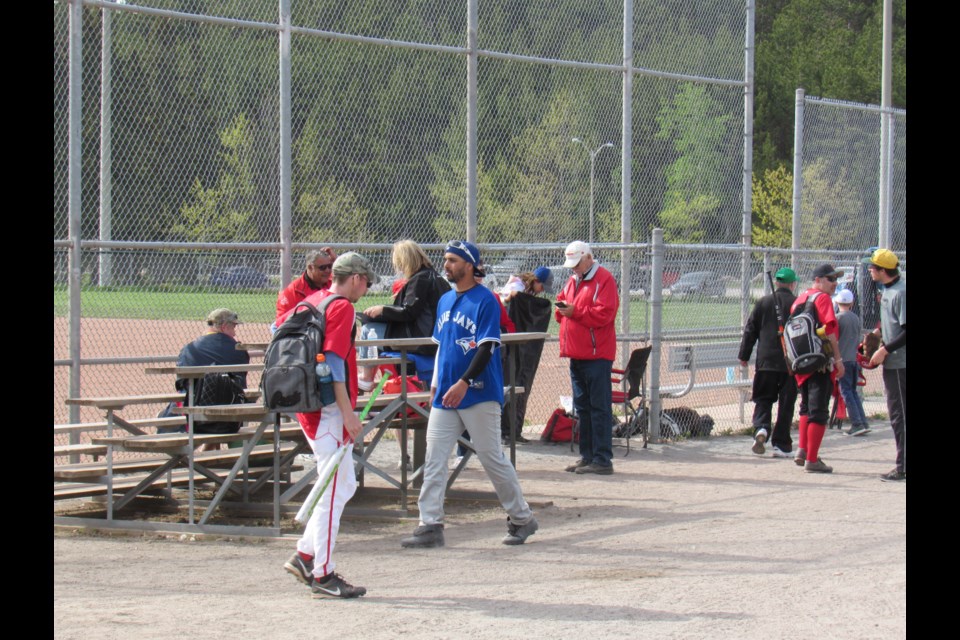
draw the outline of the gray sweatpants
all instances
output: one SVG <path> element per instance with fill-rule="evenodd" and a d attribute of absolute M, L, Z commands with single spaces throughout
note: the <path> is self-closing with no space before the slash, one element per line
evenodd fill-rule
<path fill-rule="evenodd" d="M 419 499 L 420 525 L 441 524 L 444 518 L 443 505 L 448 474 L 448 460 L 459 436 L 466 429 L 470 431 L 471 442 L 482 465 L 493 485 L 499 500 L 514 524 L 524 525 L 533 517 L 531 509 L 524 499 L 515 469 L 503 453 L 500 440 L 501 406 L 497 401 L 479 403 L 464 409 L 439 409 L 432 406 L 428 422 L 424 477 Z"/>

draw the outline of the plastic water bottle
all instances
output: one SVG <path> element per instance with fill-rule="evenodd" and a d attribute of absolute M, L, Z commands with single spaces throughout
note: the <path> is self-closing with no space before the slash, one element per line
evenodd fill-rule
<path fill-rule="evenodd" d="M 316 363 L 315 372 L 321 401 L 324 406 L 330 405 L 335 403 L 335 396 L 333 386 L 332 370 L 330 366 L 326 361 L 325 355 L 321 353 L 316 355 Z"/>

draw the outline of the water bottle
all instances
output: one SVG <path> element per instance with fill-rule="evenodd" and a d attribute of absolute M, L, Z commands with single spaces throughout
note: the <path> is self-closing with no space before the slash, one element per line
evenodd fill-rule
<path fill-rule="evenodd" d="M 321 400 L 324 407 L 335 403 L 335 396 L 333 386 L 332 370 L 330 366 L 326 361 L 325 355 L 321 353 L 316 355 L 316 363 L 315 372 Z"/>

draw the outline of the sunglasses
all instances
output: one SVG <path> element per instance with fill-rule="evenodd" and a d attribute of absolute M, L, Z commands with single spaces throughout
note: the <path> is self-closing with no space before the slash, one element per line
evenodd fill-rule
<path fill-rule="evenodd" d="M 838 278 L 835 276 L 824 276 L 825 279 L 832 283 L 837 282 Z"/>
<path fill-rule="evenodd" d="M 472 263 L 476 264 L 478 262 L 476 258 L 472 253 L 470 249 L 463 242 L 457 241 L 452 241 L 448 243 L 447 247 L 456 249 L 462 251 L 467 254 L 470 259 Z"/>
<path fill-rule="evenodd" d="M 332 264 L 326 264 L 322 265 L 312 264 L 311 266 L 315 269 L 321 271 L 326 271 L 331 269 L 332 268 Z"/>

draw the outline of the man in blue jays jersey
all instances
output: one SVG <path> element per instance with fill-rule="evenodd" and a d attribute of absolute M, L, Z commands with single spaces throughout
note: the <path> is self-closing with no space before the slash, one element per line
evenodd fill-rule
<path fill-rule="evenodd" d="M 401 545 L 408 548 L 440 547 L 444 545 L 443 505 L 447 478 L 447 461 L 461 433 L 469 427 L 472 445 L 508 516 L 508 532 L 501 542 L 508 545 L 520 545 L 538 529 L 538 524 L 523 496 L 515 470 L 502 451 L 500 439 L 500 426 L 503 397 L 503 377 L 500 357 L 494 353 L 500 344 L 500 309 L 497 300 L 473 279 L 481 260 L 478 249 L 473 243 L 454 241 L 445 248 L 443 271 L 455 288 L 441 296 L 432 340 L 439 345 L 431 384 L 432 406 L 428 423 L 423 482 L 419 499 L 420 523 L 411 537 L 403 539 Z"/>

